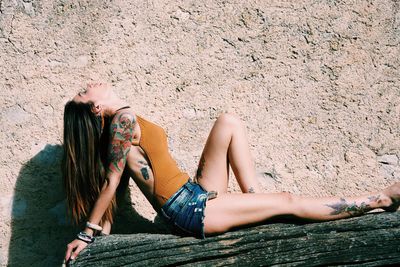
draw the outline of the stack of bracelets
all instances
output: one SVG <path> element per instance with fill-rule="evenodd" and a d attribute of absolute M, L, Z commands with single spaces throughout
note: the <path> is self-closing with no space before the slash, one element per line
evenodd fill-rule
<path fill-rule="evenodd" d="M 89 244 L 93 242 L 94 242 L 95 238 L 95 237 L 88 235 L 86 232 L 82 231 L 77 234 L 77 238 L 80 240 L 81 240 Z"/>
<path fill-rule="evenodd" d="M 83 231 L 77 234 L 77 238 L 89 244 L 94 242 L 95 238 L 95 237 L 90 235 Z M 100 231 L 100 235 L 104 235 L 102 231 L 102 227 L 96 224 L 95 224 L 88 222 L 86 223 L 86 227 L 87 227 L 91 229 L 96 231 Z"/>

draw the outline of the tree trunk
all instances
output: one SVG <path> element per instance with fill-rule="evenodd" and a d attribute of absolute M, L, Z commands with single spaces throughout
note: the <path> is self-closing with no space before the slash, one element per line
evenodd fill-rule
<path fill-rule="evenodd" d="M 288 265 L 292 266 L 303 265 L 309 266 L 322 265 L 352 265 L 373 266 L 400 263 L 400 212 L 393 213 L 374 213 L 359 217 L 334 221 L 304 224 L 273 223 L 240 230 L 201 240 L 189 237 L 184 238 L 172 235 L 150 234 L 112 235 L 105 237 L 100 237 L 92 244 L 88 246 L 70 266 L 119 266 L 123 265 L 146 266 L 185 265 L 208 266 L 232 265 L 249 266 L 274 265 Z"/>

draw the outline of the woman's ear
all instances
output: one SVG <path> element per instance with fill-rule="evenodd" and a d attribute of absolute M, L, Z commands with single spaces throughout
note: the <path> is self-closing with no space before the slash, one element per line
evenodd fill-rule
<path fill-rule="evenodd" d="M 94 104 L 92 107 L 92 112 L 96 114 L 96 115 L 100 115 L 103 108 L 101 104 Z"/>

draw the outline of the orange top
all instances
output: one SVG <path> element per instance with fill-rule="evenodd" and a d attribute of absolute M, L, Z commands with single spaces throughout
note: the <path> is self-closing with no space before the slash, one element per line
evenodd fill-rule
<path fill-rule="evenodd" d="M 169 153 L 166 133 L 163 128 L 136 115 L 141 131 L 141 134 L 139 142 L 139 146 L 144 150 L 150 162 L 154 177 L 154 195 L 158 204 L 161 206 L 184 184 L 188 181 L 189 175 L 181 171 L 178 167 L 176 162 Z"/>

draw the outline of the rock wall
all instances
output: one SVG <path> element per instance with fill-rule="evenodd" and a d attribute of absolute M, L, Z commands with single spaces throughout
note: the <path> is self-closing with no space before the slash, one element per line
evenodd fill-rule
<path fill-rule="evenodd" d="M 400 2 L 395 0 L 369 1 L 365 0 L 241 1 L 225 0 L 207 1 L 49 0 L 0 0 L 0 265 L 23 266 L 60 266 L 65 246 L 74 236 L 77 230 L 66 217 L 59 168 L 61 152 L 63 106 L 86 82 L 99 80 L 111 83 L 120 96 L 127 99 L 139 114 L 165 127 L 169 136 L 171 152 L 183 169 L 193 176 L 207 136 L 218 114 L 229 111 L 238 114 L 247 126 L 250 144 L 260 179 L 266 192 L 285 191 L 316 196 L 357 194 L 382 188 L 400 179 L 400 83 L 399 78 Z M 132 183 L 127 200 L 117 218 L 115 232 L 166 232 L 154 213 Z M 231 179 L 231 190 L 238 190 L 236 183 Z"/>

